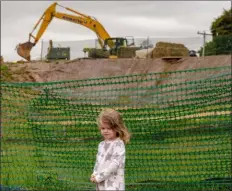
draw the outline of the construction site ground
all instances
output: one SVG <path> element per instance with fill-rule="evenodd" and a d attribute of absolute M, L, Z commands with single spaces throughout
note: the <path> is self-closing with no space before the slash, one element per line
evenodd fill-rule
<path fill-rule="evenodd" d="M 153 59 L 98 59 L 77 59 L 69 61 L 63 61 L 45 62 L 35 61 L 27 63 L 2 63 L 2 77 L 2 81 L 21 82 L 43 82 L 60 81 L 75 80 L 92 78 L 96 78 L 117 76 L 121 76 L 133 74 L 143 74 L 161 72 L 167 72 L 185 70 L 189 70 L 203 68 L 211 68 L 223 66 L 230 66 L 232 61 L 231 55 L 222 55 L 218 56 L 194 57 L 184 57 L 180 59 L 172 60 L 166 60 L 161 58 Z"/>

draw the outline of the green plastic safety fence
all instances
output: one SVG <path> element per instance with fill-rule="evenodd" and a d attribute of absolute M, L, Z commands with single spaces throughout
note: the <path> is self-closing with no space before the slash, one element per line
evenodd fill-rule
<path fill-rule="evenodd" d="M 125 123 L 132 135 L 131 141 L 126 147 L 126 165 L 125 172 L 126 190 L 197 190 L 230 190 L 232 185 L 231 180 L 232 173 L 231 150 L 232 139 L 231 120 L 231 66 L 161 73 L 152 73 L 146 74 L 70 81 L 39 83 L 1 83 L 1 182 L 2 188 L 12 188 L 16 187 L 26 190 L 71 190 L 94 190 L 96 186 L 89 181 L 94 165 L 98 144 L 101 138 L 96 122 L 96 118 L 102 109 L 108 107 L 118 110 L 123 116 Z"/>

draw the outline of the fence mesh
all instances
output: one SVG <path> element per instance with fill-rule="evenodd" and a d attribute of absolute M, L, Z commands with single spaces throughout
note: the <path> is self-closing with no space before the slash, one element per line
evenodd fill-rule
<path fill-rule="evenodd" d="M 94 184 L 90 183 L 89 178 L 92 172 L 96 156 L 97 146 L 101 138 L 96 122 L 96 118 L 101 109 L 108 107 L 116 109 L 121 112 L 126 125 L 132 134 L 131 142 L 126 147 L 126 167 L 125 172 L 126 190 L 230 190 L 232 170 L 231 155 L 232 134 L 231 127 L 231 66 L 209 68 L 172 72 L 122 76 L 116 77 L 70 81 L 39 83 L 2 83 L 1 88 L 2 93 L 1 102 L 2 123 L 1 128 L 1 189 L 38 190 L 95 190 Z"/>

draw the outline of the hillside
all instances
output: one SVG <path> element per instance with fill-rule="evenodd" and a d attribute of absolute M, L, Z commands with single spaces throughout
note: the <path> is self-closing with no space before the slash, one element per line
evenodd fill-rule
<path fill-rule="evenodd" d="M 9 63 L 4 63 L 2 67 L 2 81 L 23 82 L 44 82 L 59 81 L 74 80 L 92 78 L 96 78 L 127 75 L 134 74 L 142 74 L 158 72 L 167 72 L 181 70 L 187 70 L 203 68 L 207 68 L 223 66 L 231 66 L 231 55 L 221 55 L 219 56 L 195 57 L 186 57 L 176 62 L 172 63 L 162 60 L 161 58 L 157 59 L 98 59 L 94 60 L 82 59 L 78 59 L 66 62 L 64 61 L 50 63 L 42 62 L 34 62 L 21 64 Z"/>

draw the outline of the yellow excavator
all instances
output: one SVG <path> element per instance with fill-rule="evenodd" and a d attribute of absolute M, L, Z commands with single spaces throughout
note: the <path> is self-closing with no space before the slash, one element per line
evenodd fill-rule
<path fill-rule="evenodd" d="M 93 31 L 97 35 L 98 41 L 101 47 L 101 51 L 94 48 L 90 48 L 84 51 L 89 52 L 89 57 L 100 57 L 105 58 L 103 57 L 116 58 L 130 58 L 135 56 L 135 52 L 137 49 L 137 47 L 133 47 L 129 45 L 127 39 L 122 37 L 118 37 L 112 38 L 110 36 L 101 23 L 98 22 L 96 18 L 83 14 L 70 8 L 65 7 L 55 2 L 47 8 L 47 9 L 43 14 L 34 27 L 32 31 L 29 35 L 29 39 L 27 42 L 18 44 L 16 48 L 18 55 L 29 61 L 30 61 L 30 53 L 33 46 L 35 46 L 51 22 L 54 17 L 60 19 L 78 24 L 84 26 Z M 75 15 L 68 14 L 59 12 L 56 11 L 56 6 L 60 6 L 73 13 L 75 13 Z M 33 35 L 33 33 L 40 24 L 40 27 L 36 35 Z M 31 38 L 34 40 L 31 42 Z M 98 53 L 98 55 L 95 54 Z"/>

